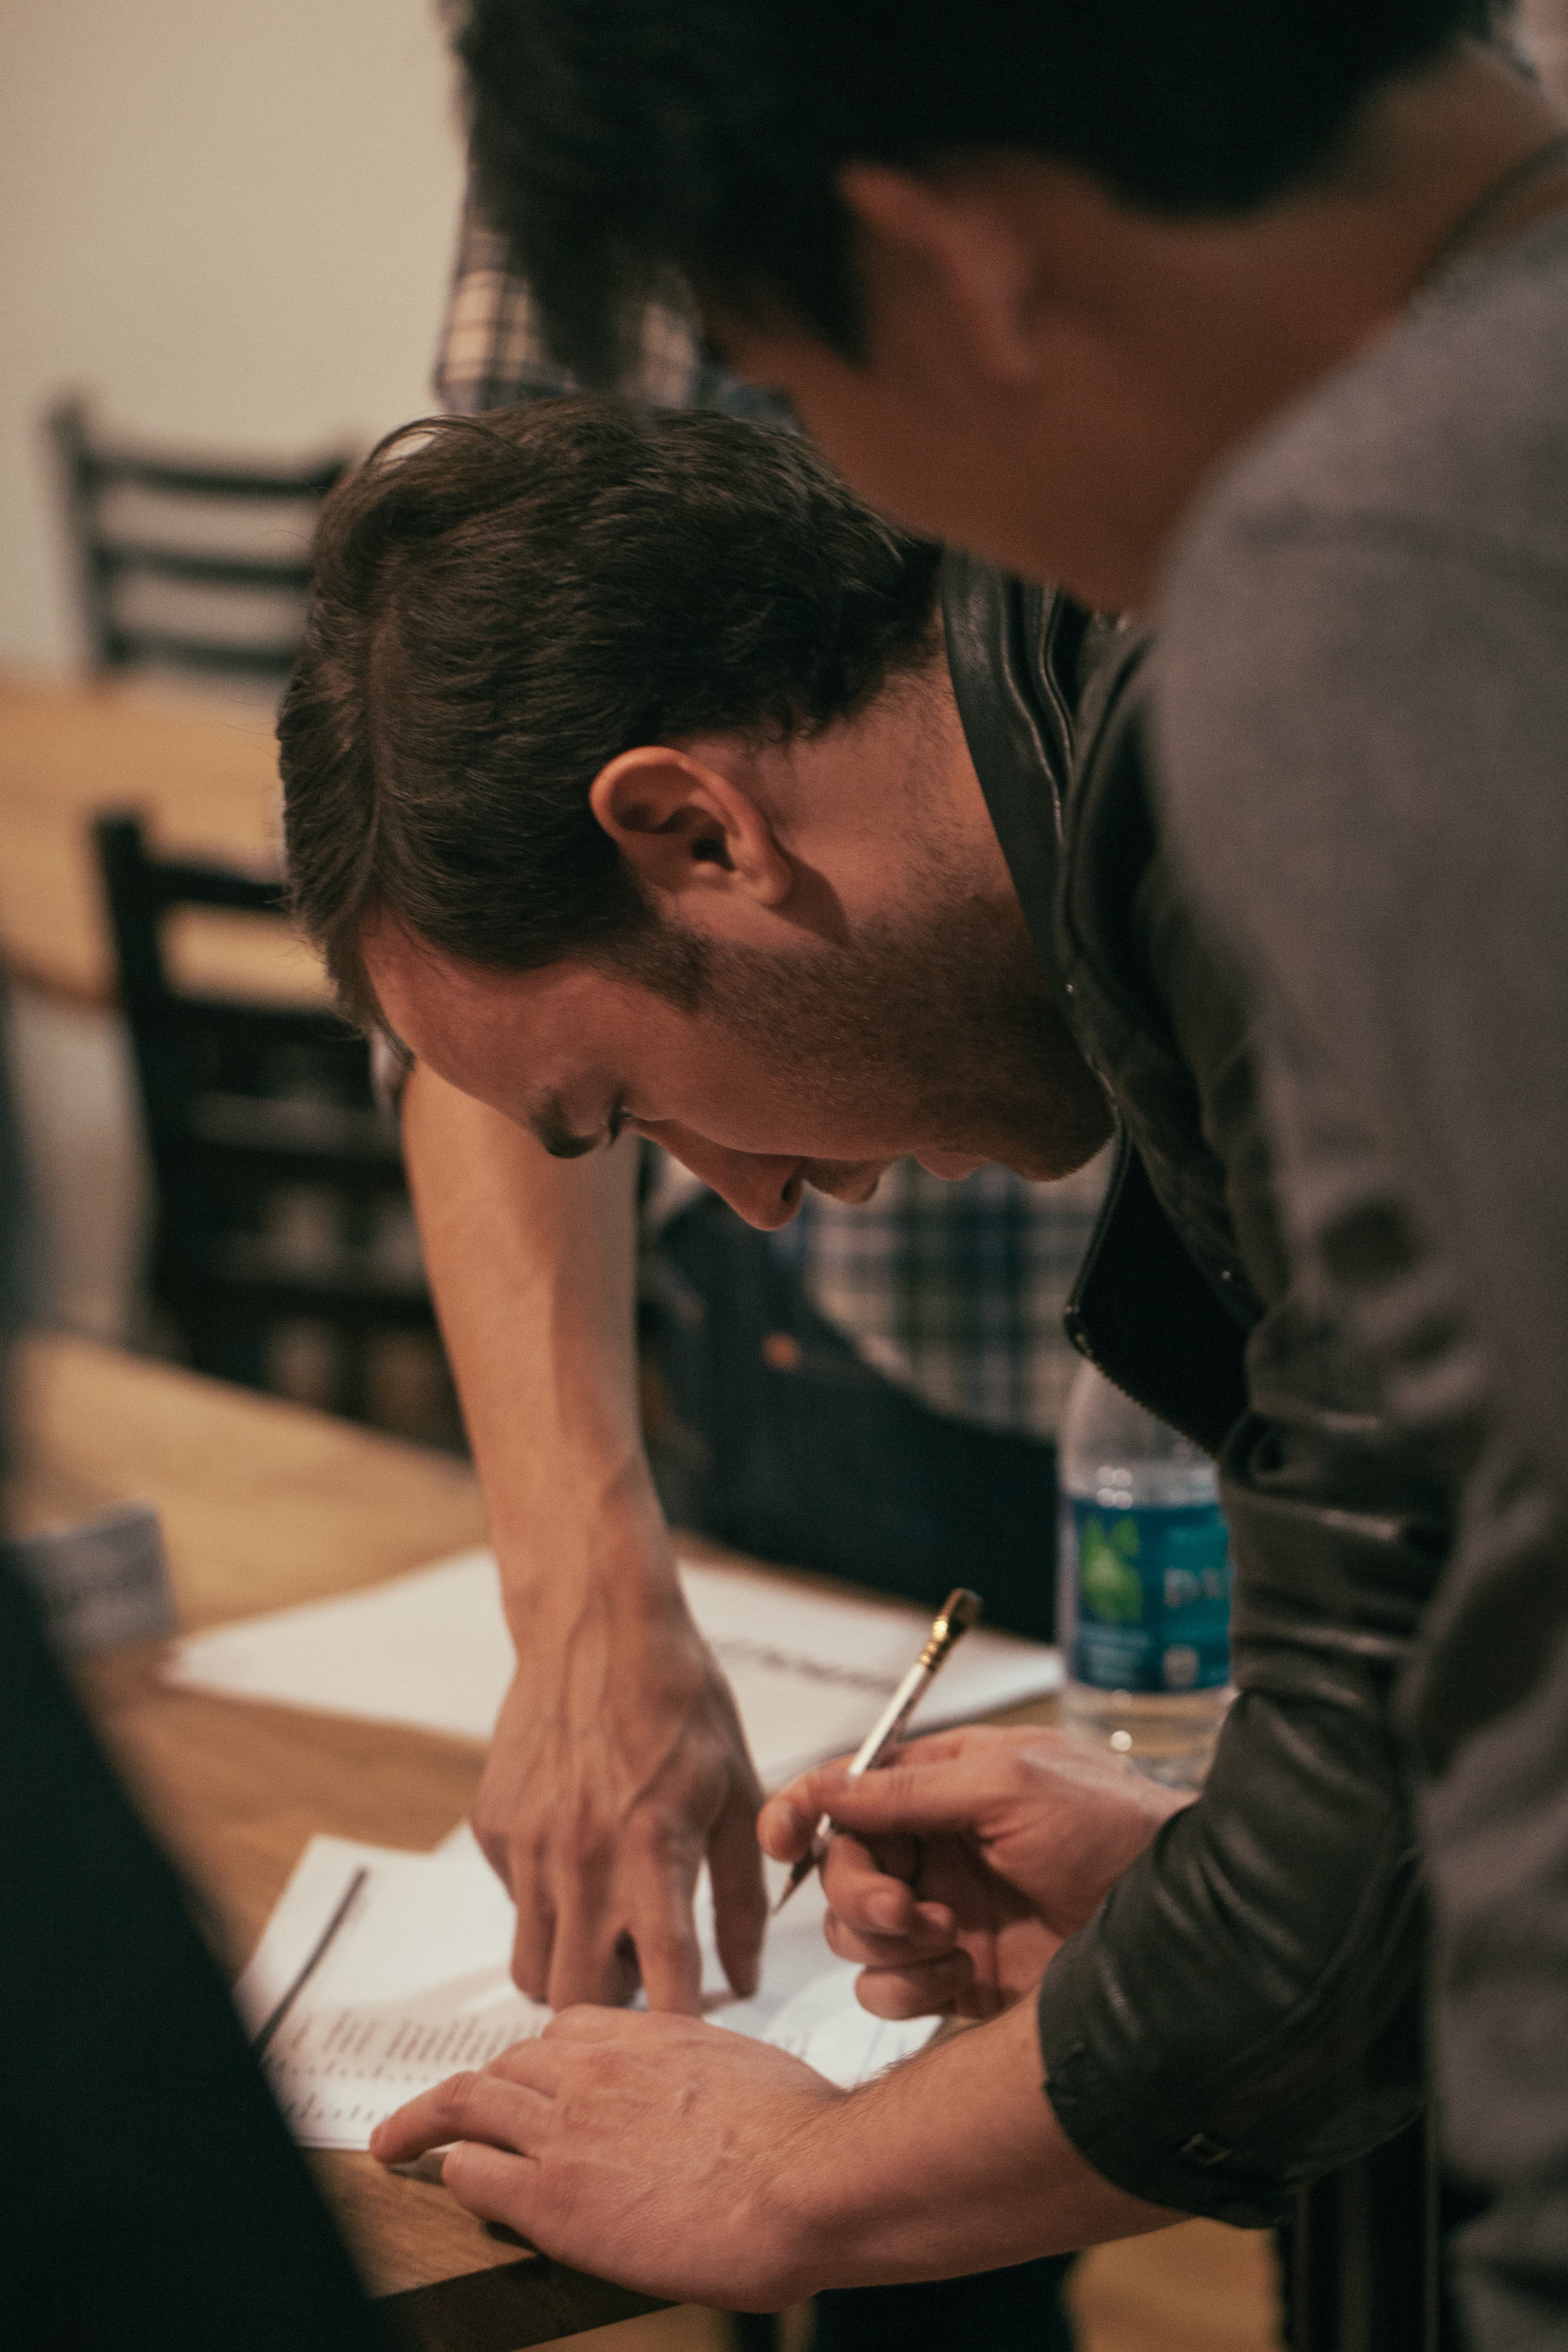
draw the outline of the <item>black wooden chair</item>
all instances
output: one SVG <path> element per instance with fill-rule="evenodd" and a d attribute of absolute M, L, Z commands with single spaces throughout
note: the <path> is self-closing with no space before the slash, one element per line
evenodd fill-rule
<path fill-rule="evenodd" d="M 279 682 L 286 678 L 298 640 L 308 594 L 310 539 L 321 501 L 353 462 L 342 451 L 294 467 L 203 459 L 132 446 L 97 435 L 81 398 L 61 400 L 47 418 L 59 468 L 90 665 L 103 674 L 153 666 Z"/>
<path fill-rule="evenodd" d="M 94 827 L 157 1193 L 150 1286 L 195 1368 L 266 1387 L 269 1341 L 282 1325 L 302 1319 L 327 1328 L 334 1339 L 336 1409 L 363 1417 L 368 1343 L 378 1331 L 434 1329 L 434 1313 L 416 1255 L 395 1123 L 373 1097 L 367 1043 L 330 1013 L 182 992 L 171 982 L 161 933 L 165 917 L 180 907 L 229 909 L 283 919 L 281 881 L 226 867 L 151 856 L 135 814 L 101 815 Z"/>

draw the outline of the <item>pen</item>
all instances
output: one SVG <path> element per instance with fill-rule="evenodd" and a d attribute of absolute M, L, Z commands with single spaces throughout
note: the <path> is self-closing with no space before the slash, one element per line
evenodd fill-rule
<path fill-rule="evenodd" d="M 370 1874 L 368 1867 L 362 1865 L 354 1871 L 337 1906 L 301 1967 L 252 2041 L 252 2051 L 258 2059 L 263 2057 L 297 1999 L 324 1957 L 346 1918 Z"/>
<path fill-rule="evenodd" d="M 847 1768 L 852 1780 L 879 1766 L 904 1729 L 918 1703 L 962 1635 L 979 1620 L 984 1605 L 979 1594 L 959 1587 L 951 1592 L 933 1622 L 920 1656 L 908 1671 Z M 822 1864 L 833 1824 L 826 1811 L 819 1819 L 806 1852 L 796 1861 L 773 1910 L 775 1916 L 806 1877 Z"/>

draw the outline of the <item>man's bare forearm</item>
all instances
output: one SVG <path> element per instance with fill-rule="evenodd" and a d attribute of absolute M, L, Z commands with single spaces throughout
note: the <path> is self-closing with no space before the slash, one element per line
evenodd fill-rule
<path fill-rule="evenodd" d="M 1093 2169 L 1064 2134 L 1045 2093 L 1031 2000 L 847 2095 L 784 2052 L 691 2020 L 584 2008 L 569 2011 L 541 2039 L 515 2045 L 479 2074 L 461 2075 L 413 2101 L 376 2132 L 373 2152 L 388 2163 L 455 2141 L 444 2177 L 460 2200 L 487 2218 L 505 2221 L 552 2257 L 659 2295 L 770 2310 L 826 2288 L 938 2279 L 1148 2231 L 1184 2218 L 1128 2194 Z"/>
<path fill-rule="evenodd" d="M 423 1066 L 414 1069 L 402 1105 L 405 1152 L 432 1286 L 503 1567 L 509 1608 L 532 1604 L 567 1566 L 558 1538 L 565 1528 L 625 1515 L 636 1523 L 643 1569 L 667 1555 L 638 1427 L 634 1332 L 636 1145 L 630 1140 L 577 1161 L 558 1161 L 500 1114 L 464 1096 Z"/>
<path fill-rule="evenodd" d="M 1031 1999 L 1000 2017 L 895 2069 L 845 2102 L 823 2144 L 817 2180 L 808 2193 L 803 2239 L 818 2266 L 818 2283 L 841 2285 L 939 2278 L 1155 2231 L 1184 2218 L 1130 2195 L 1097 2173 L 1063 2133 L 1045 2092 Z"/>
<path fill-rule="evenodd" d="M 640 1973 L 652 2007 L 695 2011 L 701 1990 L 691 1891 L 704 1858 L 710 1868 L 720 1956 L 737 1990 L 753 1988 L 765 1905 L 753 1826 L 760 1793 L 731 1696 L 686 1607 L 639 1432 L 634 1344 L 636 1146 L 628 1142 L 574 1161 L 552 1160 L 531 1137 L 421 1068 L 412 1074 L 404 1101 L 405 1149 L 431 1278 L 484 1489 L 518 1660 L 473 1811 L 474 1832 L 518 1904 L 514 1973 L 526 1992 L 552 2003 L 626 2000 Z"/>

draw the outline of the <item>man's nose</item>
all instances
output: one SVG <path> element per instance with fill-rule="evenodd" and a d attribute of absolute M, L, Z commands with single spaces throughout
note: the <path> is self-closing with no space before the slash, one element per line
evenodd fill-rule
<path fill-rule="evenodd" d="M 660 1122 L 655 1138 L 683 1165 L 714 1191 L 750 1224 L 763 1230 L 775 1230 L 790 1223 L 799 1209 L 803 1181 L 801 1158 L 742 1153 L 717 1146 L 687 1130 Z"/>

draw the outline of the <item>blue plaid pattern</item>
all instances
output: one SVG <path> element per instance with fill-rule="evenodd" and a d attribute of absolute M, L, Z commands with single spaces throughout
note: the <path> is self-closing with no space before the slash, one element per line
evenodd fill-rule
<path fill-rule="evenodd" d="M 773 1237 L 773 1244 L 796 1270 L 813 1305 L 874 1369 L 936 1412 L 1007 1433 L 1051 1438 L 1079 1360 L 1064 1333 L 1061 1316 L 1102 1197 L 1110 1160 L 1104 1156 L 1060 1183 L 1036 1185 L 994 1165 L 956 1185 L 943 1182 L 908 1160 L 888 1171 L 872 1203 L 854 1209 L 811 1192 L 795 1222 Z M 530 286 L 508 268 L 506 241 L 470 209 L 466 215 L 436 374 L 436 389 L 449 412 L 470 415 L 578 388 L 575 379 L 552 357 Z M 784 404 L 728 375 L 705 354 L 694 316 L 674 305 L 648 304 L 637 327 L 636 364 L 621 389 L 657 406 L 703 406 L 787 426 Z M 672 1208 L 682 1189 L 679 1183 L 656 1188 Z"/>
<path fill-rule="evenodd" d="M 796 1221 L 773 1237 L 773 1245 L 795 1265 L 814 1307 L 850 1339 L 864 1360 L 933 1410 L 1002 1431 L 1042 1436 L 1055 1433 L 1079 1360 L 1063 1332 L 1063 1313 L 1103 1196 L 1110 1160 L 1103 1155 L 1075 1175 L 1049 1185 L 1031 1183 L 995 1165 L 957 1184 L 944 1182 L 908 1160 L 889 1170 L 871 1203 L 855 1209 L 810 1192 Z"/>

